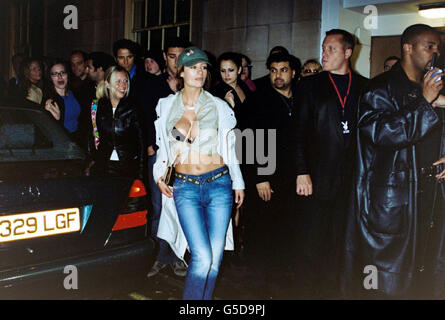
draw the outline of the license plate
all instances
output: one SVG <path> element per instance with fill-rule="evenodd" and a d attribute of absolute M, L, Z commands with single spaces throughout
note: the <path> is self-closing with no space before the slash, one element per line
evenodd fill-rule
<path fill-rule="evenodd" d="M 0 216 L 0 242 L 6 242 L 33 238 L 50 236 L 60 234 L 75 232 L 80 230 L 80 216 L 78 208 L 70 208 L 66 209 L 63 209 L 17 214 L 12 215 Z"/>

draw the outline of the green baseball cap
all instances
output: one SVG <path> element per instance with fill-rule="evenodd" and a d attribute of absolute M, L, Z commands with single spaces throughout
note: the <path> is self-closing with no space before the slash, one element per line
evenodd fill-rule
<path fill-rule="evenodd" d="M 207 54 L 199 48 L 193 46 L 191 47 L 185 48 L 179 56 L 178 55 L 177 67 L 184 66 L 190 67 L 200 62 L 204 62 L 210 65 Z"/>

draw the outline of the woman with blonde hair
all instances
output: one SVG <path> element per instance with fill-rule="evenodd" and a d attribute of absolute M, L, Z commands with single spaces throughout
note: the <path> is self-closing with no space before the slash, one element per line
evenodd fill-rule
<path fill-rule="evenodd" d="M 195 47 L 188 47 L 179 55 L 177 65 L 178 92 L 160 100 L 156 108 L 158 118 L 155 123 L 158 148 L 158 154 L 153 170 L 153 175 L 162 193 L 162 210 L 157 236 L 168 241 L 177 256 L 183 259 L 187 246 L 191 255 L 183 295 L 183 299 L 211 299 L 222 258 L 224 248 L 233 250 L 233 238 L 231 222 L 231 213 L 233 202 L 233 194 L 238 207 L 242 205 L 244 198 L 244 183 L 235 152 L 235 136 L 232 130 L 236 124 L 234 112 L 224 101 L 212 95 L 205 90 L 209 86 L 208 58 L 205 52 Z M 176 164 L 173 188 L 169 187 L 164 178 L 164 174 L 170 164 Z"/>
<path fill-rule="evenodd" d="M 23 93 L 26 100 L 33 102 L 40 105 L 42 101 L 44 93 L 44 80 L 42 76 L 43 74 L 43 66 L 42 62 L 38 59 L 30 57 L 24 60 L 20 67 L 20 83 L 20 89 Z"/>
<path fill-rule="evenodd" d="M 91 169 L 91 174 L 96 175 L 120 175 L 134 177 L 143 181 L 144 173 L 144 154 L 143 135 L 138 113 L 134 102 L 128 97 L 130 89 L 129 73 L 122 67 L 118 66 L 113 66 L 106 70 L 104 78 L 98 85 L 96 92 L 97 100 L 95 104 L 97 108 L 92 113 L 92 122 L 93 128 L 94 142 L 90 142 L 94 163 Z"/>

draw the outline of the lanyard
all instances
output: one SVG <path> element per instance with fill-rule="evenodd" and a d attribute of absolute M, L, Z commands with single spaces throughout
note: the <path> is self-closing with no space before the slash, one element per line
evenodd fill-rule
<path fill-rule="evenodd" d="M 335 89 L 341 104 L 342 108 L 342 114 L 344 114 L 345 107 L 347 99 L 349 95 L 351 86 L 352 78 L 351 71 L 349 71 L 349 80 L 347 92 L 345 97 L 343 98 L 342 98 L 338 89 L 330 73 L 328 73 L 330 80 L 333 85 Z"/>

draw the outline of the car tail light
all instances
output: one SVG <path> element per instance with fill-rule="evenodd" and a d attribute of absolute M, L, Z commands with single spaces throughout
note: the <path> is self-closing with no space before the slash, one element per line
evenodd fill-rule
<path fill-rule="evenodd" d="M 130 190 L 129 197 L 133 198 L 138 197 L 145 196 L 146 194 L 146 192 L 144 184 L 140 180 L 136 179 L 133 184 Z"/>
<path fill-rule="evenodd" d="M 112 230 L 115 231 L 137 227 L 146 225 L 147 221 L 146 215 L 147 215 L 146 205 L 146 201 L 145 197 L 147 193 L 143 183 L 139 180 L 135 180 L 130 190 L 127 201 L 127 204 L 124 210 L 118 217 Z"/>

